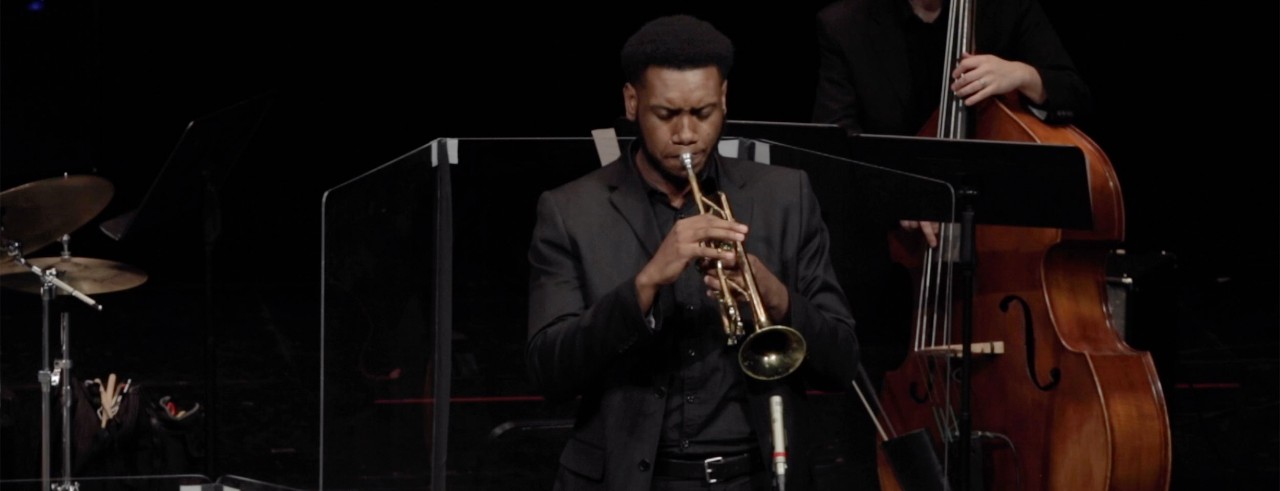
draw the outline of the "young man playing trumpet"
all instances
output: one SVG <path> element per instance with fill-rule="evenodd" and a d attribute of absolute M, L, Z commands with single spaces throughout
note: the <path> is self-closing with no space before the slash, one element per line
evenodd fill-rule
<path fill-rule="evenodd" d="M 536 387 L 553 399 L 581 398 L 573 434 L 560 458 L 556 489 L 771 489 L 778 474 L 770 422 L 769 396 L 781 395 L 786 412 L 786 487 L 805 490 L 808 477 L 807 452 L 802 441 L 805 388 L 843 388 L 854 376 L 857 359 L 853 322 L 829 261 L 827 232 L 806 175 L 800 171 L 722 157 L 715 152 L 726 112 L 727 77 L 733 61 L 733 44 L 710 24 L 684 15 L 650 21 L 629 39 L 620 54 L 627 81 L 622 92 L 627 118 L 638 125 L 640 135 L 618 161 L 540 196 L 529 254 L 531 270 L 527 362 Z M 743 286 L 743 258 L 750 260 L 759 310 L 774 324 L 789 326 L 802 338 L 797 347 L 749 346 L 748 336 L 766 326 L 754 326 L 753 307 L 741 308 L 746 336 L 726 334 L 726 307 L 718 300 L 722 282 L 713 263 L 720 262 L 728 281 Z M 701 214 L 691 184 L 695 178 L 704 197 L 723 192 L 732 206 L 733 222 L 716 213 Z M 771 363 L 776 358 L 790 359 L 795 365 L 752 375 L 746 366 Z M 740 302 L 746 289 L 733 289 Z M 780 353 L 746 353 L 773 349 Z"/>

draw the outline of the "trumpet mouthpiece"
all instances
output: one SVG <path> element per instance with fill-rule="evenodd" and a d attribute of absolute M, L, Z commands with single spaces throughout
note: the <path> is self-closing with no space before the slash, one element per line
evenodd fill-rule
<path fill-rule="evenodd" d="M 682 153 L 680 156 L 682 164 L 687 170 L 691 170 L 693 163 L 692 157 L 692 153 Z"/>

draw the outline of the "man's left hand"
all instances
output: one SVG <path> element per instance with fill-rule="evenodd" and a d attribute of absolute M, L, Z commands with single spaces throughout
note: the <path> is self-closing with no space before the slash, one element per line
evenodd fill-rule
<path fill-rule="evenodd" d="M 789 311 L 789 293 L 786 287 L 756 256 L 748 253 L 747 256 L 751 264 L 753 275 L 756 281 L 757 290 L 764 308 L 772 321 L 776 322 L 786 316 Z M 712 266 L 704 269 L 706 273 L 704 277 L 704 283 L 708 289 L 708 296 L 719 299 L 721 287 L 715 268 Z M 748 288 L 743 277 L 741 268 L 724 268 L 728 281 L 740 286 L 744 289 Z M 733 292 L 738 300 L 746 302 L 751 301 L 746 294 L 735 289 Z"/>
<path fill-rule="evenodd" d="M 1019 91 L 1032 102 L 1036 104 L 1042 104 L 1046 97 L 1039 73 L 1035 68 L 1024 63 L 1006 60 L 994 55 L 982 55 L 964 54 L 952 73 L 953 82 L 951 88 L 954 94 L 963 99 L 966 106 L 972 106 L 990 97 L 1015 91 Z"/>

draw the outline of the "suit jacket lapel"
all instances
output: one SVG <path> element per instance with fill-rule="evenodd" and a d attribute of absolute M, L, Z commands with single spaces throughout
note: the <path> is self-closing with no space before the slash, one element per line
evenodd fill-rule
<path fill-rule="evenodd" d="M 735 220 L 740 223 L 750 224 L 754 202 L 747 197 L 748 191 L 747 185 L 753 180 L 753 173 L 750 166 L 735 165 L 739 163 L 730 159 L 719 157 L 720 189 L 726 194 Z"/>
<path fill-rule="evenodd" d="M 608 165 L 612 168 L 609 185 L 612 190 L 610 197 L 610 204 L 625 220 L 648 254 L 654 254 L 662 239 L 662 233 L 658 229 L 646 191 L 646 186 L 632 166 L 636 165 L 628 155 Z"/>

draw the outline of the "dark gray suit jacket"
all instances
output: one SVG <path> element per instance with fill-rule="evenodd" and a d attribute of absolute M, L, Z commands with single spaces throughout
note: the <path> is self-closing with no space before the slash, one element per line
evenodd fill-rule
<path fill-rule="evenodd" d="M 906 121 L 912 82 L 907 58 L 901 5 L 907 0 L 842 0 L 829 5 L 817 15 L 817 33 L 820 61 L 813 116 L 814 122 L 837 124 L 858 133 L 905 135 L 918 134 L 924 121 Z M 1047 112 L 1046 122 L 1065 123 L 1081 116 L 1091 108 L 1091 96 L 1039 4 L 1034 0 L 984 0 L 976 2 L 974 18 L 978 54 L 993 54 L 1008 60 L 1020 61 L 1037 68 L 1048 96 L 1041 108 Z M 938 22 L 945 22 L 945 11 Z"/>
<path fill-rule="evenodd" d="M 642 180 L 628 156 L 541 196 L 529 254 L 531 269 L 527 363 L 535 385 L 552 400 L 581 396 L 575 429 L 561 456 L 557 489 L 649 490 L 661 430 L 666 393 L 672 373 L 657 363 L 655 336 L 646 324 L 636 297 L 634 278 L 656 250 L 667 232 L 658 229 Z M 806 338 L 809 354 L 799 370 L 779 383 L 747 381 L 750 417 L 766 463 L 772 451 L 766 398 L 772 393 L 783 394 L 788 414 L 789 462 L 788 485 L 802 486 L 807 476 L 807 451 L 801 441 L 805 387 L 844 388 L 853 377 L 858 358 L 852 319 L 829 261 L 827 232 L 806 175 L 796 170 L 721 157 L 719 168 L 721 189 L 727 194 L 737 220 L 751 227 L 745 250 L 757 256 L 790 290 L 790 318 L 773 320 L 799 330 Z M 669 286 L 659 292 L 652 313 L 660 326 L 674 302 Z"/>

